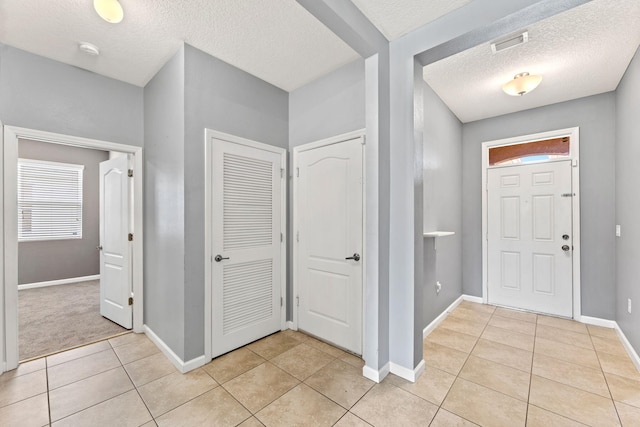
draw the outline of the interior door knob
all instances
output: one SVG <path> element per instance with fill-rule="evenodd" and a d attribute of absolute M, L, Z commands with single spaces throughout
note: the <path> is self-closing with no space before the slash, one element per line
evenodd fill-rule
<path fill-rule="evenodd" d="M 222 260 L 229 259 L 229 257 L 223 257 L 219 254 L 215 256 L 214 260 L 217 262 L 221 262 Z"/>
<path fill-rule="evenodd" d="M 103 249 L 102 245 L 100 245 L 96 247 L 97 249 L 101 251 Z"/>
<path fill-rule="evenodd" d="M 563 245 L 562 248 L 563 251 L 568 252 L 570 249 L 571 248 L 567 245 Z"/>
<path fill-rule="evenodd" d="M 354 253 L 354 255 L 350 257 L 347 257 L 344 259 L 348 260 L 352 260 L 359 261 L 361 257 L 360 256 L 358 253 Z"/>

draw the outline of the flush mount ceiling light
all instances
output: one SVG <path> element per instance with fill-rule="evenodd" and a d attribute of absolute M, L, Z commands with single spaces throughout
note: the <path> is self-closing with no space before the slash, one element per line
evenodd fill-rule
<path fill-rule="evenodd" d="M 123 9 L 121 5 L 118 0 L 94 0 L 93 4 L 96 11 L 101 18 L 110 23 L 119 23 L 122 21 L 124 14 Z"/>
<path fill-rule="evenodd" d="M 505 93 L 512 96 L 521 96 L 535 89 L 540 83 L 543 77 L 539 75 L 530 75 L 527 71 L 514 75 L 514 79 L 504 84 L 502 88 Z"/>
<path fill-rule="evenodd" d="M 98 56 L 100 52 L 99 51 L 98 47 L 90 43 L 84 42 L 80 43 L 79 44 L 79 48 L 82 52 L 92 56 Z"/>

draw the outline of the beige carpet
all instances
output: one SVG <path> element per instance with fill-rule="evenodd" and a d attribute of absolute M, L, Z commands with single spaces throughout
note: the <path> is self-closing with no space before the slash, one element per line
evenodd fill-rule
<path fill-rule="evenodd" d="M 99 312 L 99 281 L 88 281 L 79 283 L 24 290 L 19 290 L 19 359 L 23 360 L 51 353 L 106 338 L 126 331 L 127 330 L 101 316 Z"/>

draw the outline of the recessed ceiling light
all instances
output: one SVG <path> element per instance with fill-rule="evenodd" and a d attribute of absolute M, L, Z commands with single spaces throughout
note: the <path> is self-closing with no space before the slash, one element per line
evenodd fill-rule
<path fill-rule="evenodd" d="M 82 52 L 92 56 L 98 56 L 100 53 L 98 47 L 90 43 L 84 42 L 83 42 L 79 44 L 79 48 Z"/>
<path fill-rule="evenodd" d="M 118 23 L 122 21 L 124 14 L 122 6 L 118 0 L 94 0 L 93 4 L 96 11 L 101 18 L 110 23 Z"/>

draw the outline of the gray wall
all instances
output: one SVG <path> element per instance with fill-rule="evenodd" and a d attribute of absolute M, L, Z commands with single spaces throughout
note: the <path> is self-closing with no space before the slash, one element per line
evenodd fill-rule
<path fill-rule="evenodd" d="M 184 160 L 185 280 L 184 284 L 185 318 L 184 330 L 185 342 L 185 361 L 204 354 L 204 233 L 204 130 L 208 128 L 284 148 L 288 148 L 288 93 L 249 74 L 190 46 L 185 45 L 185 107 Z"/>
<path fill-rule="evenodd" d="M 18 146 L 20 158 L 85 165 L 83 176 L 83 216 L 82 239 L 57 240 L 26 242 L 20 242 L 18 246 L 18 283 L 23 284 L 94 275 L 100 274 L 99 259 L 99 253 L 96 248 L 99 244 L 99 163 L 109 159 L 109 152 L 20 139 Z"/>
<path fill-rule="evenodd" d="M 616 220 L 621 226 L 621 237 L 617 238 L 617 305 L 616 320 L 627 337 L 636 350 L 640 350 L 640 288 L 638 284 L 640 279 L 640 247 L 638 243 L 640 239 L 640 193 L 637 188 L 640 177 L 638 162 L 640 155 L 640 49 L 634 57 L 617 89 L 616 110 L 617 114 L 616 177 Z M 627 298 L 632 298 L 632 314 L 627 313 Z"/>
<path fill-rule="evenodd" d="M 462 161 L 462 124 L 429 86 L 425 84 L 424 99 L 424 231 L 455 231 L 455 236 L 437 238 L 436 246 L 438 250 L 434 250 L 434 238 L 424 238 L 424 282 L 423 327 L 425 327 L 439 315 L 462 294 L 462 170 L 460 166 Z M 438 295 L 435 288 L 436 280 L 442 283 L 442 290 Z"/>
<path fill-rule="evenodd" d="M 26 52 L 0 43 L 0 120 L 3 124 L 70 135 L 97 139 L 142 147 L 143 139 L 143 100 L 141 88 Z"/>
<path fill-rule="evenodd" d="M 145 165 L 144 282 L 144 321 L 179 357 L 184 358 L 184 264 L 185 246 L 184 213 L 185 209 L 184 192 L 184 54 L 182 47 L 147 85 L 144 90 Z"/>
<path fill-rule="evenodd" d="M 321 78 L 289 93 L 289 148 L 365 128 L 365 67 L 364 60 L 357 60 L 340 68 Z M 290 297 L 287 302 L 287 319 L 293 319 L 293 259 L 292 254 L 293 242 L 292 237 L 294 233 L 292 228 L 293 210 L 293 198 L 291 180 L 288 180 L 288 250 L 287 292 Z"/>
<path fill-rule="evenodd" d="M 289 148 L 307 143 L 331 137 L 352 131 L 365 128 L 365 67 L 364 60 L 360 59 L 348 64 L 333 72 L 317 80 L 291 92 L 289 96 Z"/>
<path fill-rule="evenodd" d="M 615 93 L 607 93 L 470 123 L 463 125 L 463 290 L 466 295 L 482 296 L 481 197 L 481 142 L 565 128 L 580 126 L 581 248 L 581 285 L 582 315 L 615 320 L 615 254 L 616 250 L 614 233 L 615 179 Z"/>

